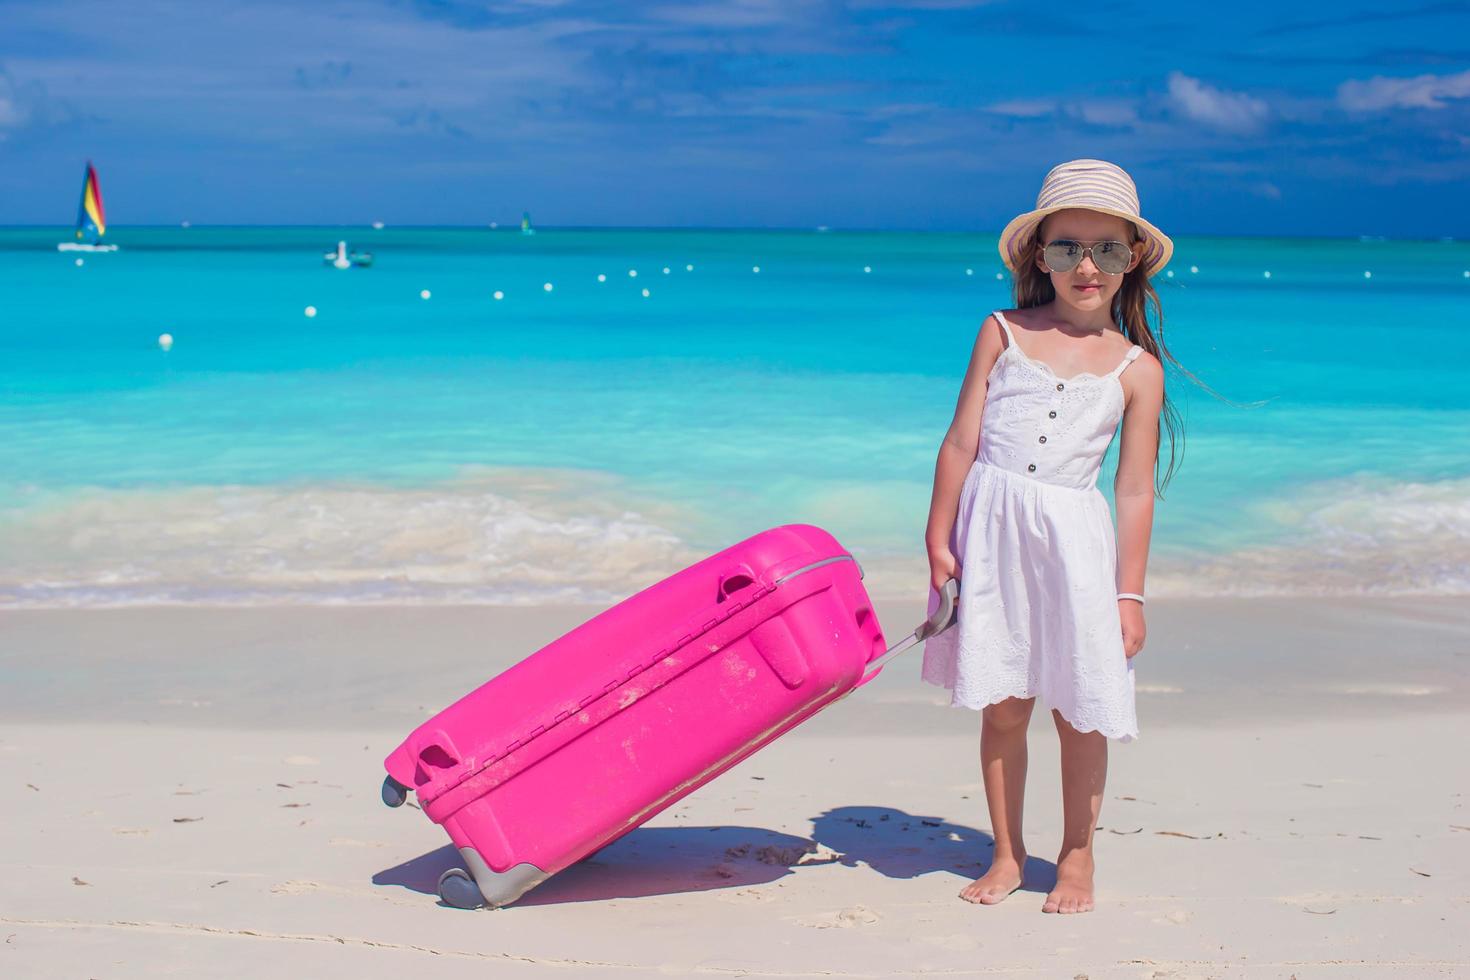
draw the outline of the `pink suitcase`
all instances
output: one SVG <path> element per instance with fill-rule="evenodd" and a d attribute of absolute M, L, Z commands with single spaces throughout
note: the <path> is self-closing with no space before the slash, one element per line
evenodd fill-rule
<path fill-rule="evenodd" d="M 452 869 L 439 879 L 439 897 L 454 907 L 506 906 L 543 880 L 620 837 L 878 674 L 886 660 L 952 624 L 954 584 L 947 586 L 939 609 L 904 641 L 888 651 L 857 563 L 830 534 L 812 525 L 787 525 L 762 532 L 655 584 L 582 624 L 443 710 L 413 732 L 385 761 L 384 803 L 396 807 L 414 790 L 426 815 L 445 829 L 470 870 Z"/>

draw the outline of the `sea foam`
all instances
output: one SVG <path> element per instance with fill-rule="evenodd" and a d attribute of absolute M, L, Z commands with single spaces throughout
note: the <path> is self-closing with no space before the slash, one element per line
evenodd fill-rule
<path fill-rule="evenodd" d="M 649 501 L 645 511 L 606 474 L 566 471 L 511 470 L 478 474 L 425 489 L 354 485 L 192 487 L 172 490 L 89 490 L 55 498 L 0 523 L 0 603 L 18 606 L 89 606 L 195 603 L 213 604 L 466 602 L 504 604 L 614 601 L 700 558 L 651 509 L 671 516 L 674 508 Z"/>
<path fill-rule="evenodd" d="M 609 605 L 739 539 L 708 540 L 708 525 L 692 507 L 633 493 L 618 477 L 595 471 L 484 468 L 447 483 L 409 488 L 364 484 L 79 491 L 13 511 L 0 524 L 0 602 L 18 608 L 149 604 L 531 604 L 567 602 Z M 1296 595 L 1456 595 L 1470 593 L 1470 479 L 1404 483 L 1366 476 L 1315 484 L 1267 505 L 1279 532 L 1271 542 L 1209 555 L 1160 549 L 1149 559 L 1149 598 Z M 928 566 L 920 547 L 905 550 L 858 539 L 845 541 L 862 564 L 869 593 L 881 599 L 921 599 L 927 590 Z"/>

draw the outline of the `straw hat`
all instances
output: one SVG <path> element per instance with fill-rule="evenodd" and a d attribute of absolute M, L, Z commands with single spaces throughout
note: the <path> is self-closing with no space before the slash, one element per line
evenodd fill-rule
<path fill-rule="evenodd" d="M 1069 208 L 1082 208 L 1117 216 L 1134 223 L 1143 239 L 1144 249 L 1140 265 L 1151 278 L 1169 261 L 1173 248 L 1171 240 L 1158 229 L 1139 215 L 1139 200 L 1133 180 L 1123 169 L 1109 162 L 1092 159 L 1079 159 L 1057 165 L 1047 173 L 1036 203 L 1036 209 L 1020 215 L 1009 222 L 1000 235 L 999 250 L 1006 267 L 1014 272 L 1020 262 L 1030 262 L 1030 254 L 1024 254 L 1040 221 L 1053 212 Z"/>

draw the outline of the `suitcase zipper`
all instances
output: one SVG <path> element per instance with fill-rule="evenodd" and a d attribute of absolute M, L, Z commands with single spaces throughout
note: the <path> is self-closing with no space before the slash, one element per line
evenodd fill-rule
<path fill-rule="evenodd" d="M 777 585 L 806 572 L 834 563 L 842 561 L 852 561 L 857 566 L 860 581 L 863 577 L 863 569 L 853 556 L 844 554 L 826 559 L 804 566 L 777 579 L 775 584 Z"/>

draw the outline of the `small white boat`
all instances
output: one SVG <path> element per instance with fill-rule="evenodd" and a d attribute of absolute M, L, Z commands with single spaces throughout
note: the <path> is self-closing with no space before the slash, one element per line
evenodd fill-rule
<path fill-rule="evenodd" d="M 106 230 L 105 213 L 97 175 L 92 163 L 88 160 L 84 174 L 84 180 L 76 224 L 75 241 L 58 243 L 57 250 L 65 252 L 116 252 L 119 246 L 113 244 L 103 244 L 101 240 Z M 90 235 L 91 241 L 85 241 Z"/>
<path fill-rule="evenodd" d="M 373 264 L 373 257 L 371 253 L 363 252 L 349 252 L 345 241 L 338 241 L 335 251 L 323 253 L 323 263 L 339 269 L 346 269 L 353 266 L 368 267 Z"/>

